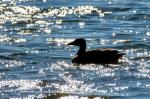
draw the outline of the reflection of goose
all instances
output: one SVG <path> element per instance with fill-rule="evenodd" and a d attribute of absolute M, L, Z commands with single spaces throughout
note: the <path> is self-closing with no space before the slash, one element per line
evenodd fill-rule
<path fill-rule="evenodd" d="M 74 41 L 68 44 L 69 45 L 75 45 L 80 47 L 78 52 L 77 53 L 76 58 L 75 56 L 72 60 L 73 63 L 82 64 L 114 64 L 118 63 L 118 59 L 121 58 L 124 54 L 125 53 L 120 53 L 115 49 L 98 49 L 96 50 L 86 51 L 86 43 L 84 39 L 80 38 L 78 39 L 77 39 Z"/>

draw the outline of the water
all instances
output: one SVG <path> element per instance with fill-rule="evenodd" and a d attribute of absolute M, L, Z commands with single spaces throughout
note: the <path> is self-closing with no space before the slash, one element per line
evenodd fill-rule
<path fill-rule="evenodd" d="M 74 99 L 83 98 L 87 99 L 87 98 L 128 99 L 149 99 L 150 95 L 150 28 L 150 4 L 149 0 L 54 0 L 18 0 L 14 1 L 8 0 L 2 0 L 0 4 L 0 95 L 1 99 L 10 98 L 76 98 Z M 99 48 L 115 48 L 126 53 L 122 60 L 123 62 L 115 66 L 106 67 L 102 65 L 85 65 L 77 66 L 72 64 L 71 60 L 79 48 L 75 47 L 67 46 L 68 43 L 79 37 L 85 38 L 87 42 L 88 50 Z"/>

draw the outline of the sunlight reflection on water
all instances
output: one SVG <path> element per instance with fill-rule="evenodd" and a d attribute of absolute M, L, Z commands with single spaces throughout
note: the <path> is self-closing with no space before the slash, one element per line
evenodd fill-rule
<path fill-rule="evenodd" d="M 95 98 L 106 99 L 117 96 L 136 96 L 136 97 L 144 95 L 149 96 L 150 83 L 149 85 L 150 77 L 150 63 L 149 59 L 150 55 L 149 34 L 150 36 L 149 23 L 149 6 L 147 0 L 134 2 L 127 0 L 111 0 L 113 1 L 103 0 L 100 3 L 98 0 L 92 1 L 82 0 L 84 1 L 68 1 L 60 0 L 60 2 L 44 0 L 40 1 L 24 0 L 15 1 L 9 0 L 2 0 L 0 6 L 0 58 L 0 94 L 5 98 L 41 98 L 45 97 L 50 98 L 77 98 Z M 119 61 L 120 63 L 116 65 L 112 64 L 108 65 L 96 65 L 92 64 L 82 65 L 76 65 L 71 63 L 71 60 L 75 55 L 79 47 L 70 47 L 66 45 L 79 37 L 85 38 L 87 42 L 87 50 L 102 48 L 108 48 L 108 47 L 117 49 L 127 54 Z M 102 98 L 101 96 L 107 96 Z"/>

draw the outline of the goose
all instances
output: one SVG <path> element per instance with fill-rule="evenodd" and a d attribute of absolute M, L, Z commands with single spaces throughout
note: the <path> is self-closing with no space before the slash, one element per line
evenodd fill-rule
<path fill-rule="evenodd" d="M 94 50 L 86 51 L 86 43 L 85 39 L 81 38 L 79 38 L 75 39 L 72 43 L 71 41 L 68 45 L 74 45 L 79 47 L 79 49 L 76 55 L 72 60 L 72 63 L 81 64 L 117 64 L 119 59 L 125 54 L 123 53 L 121 53 L 115 49 L 110 48 L 104 49 L 98 49 Z"/>

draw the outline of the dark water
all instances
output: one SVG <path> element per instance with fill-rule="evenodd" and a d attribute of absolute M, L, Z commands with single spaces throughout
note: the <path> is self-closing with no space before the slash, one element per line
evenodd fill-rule
<path fill-rule="evenodd" d="M 150 22 L 150 0 L 42 0 L 2 0 L 0 4 L 0 99 L 11 98 L 47 98 L 51 99 L 56 98 L 72 99 L 85 98 L 123 99 L 149 99 L 150 95 Z M 123 62 L 115 66 L 106 67 L 102 65 L 88 65 L 76 66 L 71 63 L 71 59 L 76 53 L 78 49 L 77 47 L 72 47 L 65 45 L 68 43 L 81 36 L 87 40 L 88 49 L 105 48 L 115 48 L 126 53 L 122 60 Z"/>

